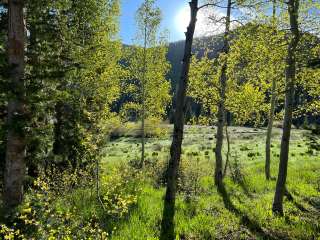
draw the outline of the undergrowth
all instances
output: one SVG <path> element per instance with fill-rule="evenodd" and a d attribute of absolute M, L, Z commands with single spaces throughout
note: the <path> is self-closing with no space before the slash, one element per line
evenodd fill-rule
<path fill-rule="evenodd" d="M 320 239 L 320 166 L 318 149 L 310 150 L 317 140 L 313 138 L 311 144 L 303 132 L 295 130 L 291 144 L 287 187 L 293 197 L 284 201 L 285 217 L 280 217 L 272 215 L 272 206 L 278 162 L 279 142 L 279 134 L 275 134 L 272 149 L 272 159 L 271 172 L 274 180 L 266 181 L 264 175 L 264 144 L 263 131 L 248 131 L 244 134 L 245 129 L 231 128 L 231 146 L 230 165 L 227 169 L 227 174 L 224 180 L 224 191 L 217 191 L 214 185 L 213 178 L 214 163 L 212 129 L 191 127 L 186 129 L 179 175 L 178 196 L 176 205 L 175 226 L 176 239 L 196 240 L 205 239 Z M 33 188 L 28 191 L 23 205 L 12 214 L 5 217 L 1 226 L 0 234 L 6 239 L 98 239 L 133 240 L 158 239 L 160 231 L 166 170 L 170 140 L 149 138 L 146 145 L 146 163 L 144 169 L 137 169 L 139 142 L 133 138 L 121 138 L 109 143 L 105 151 L 106 155 L 101 164 L 99 192 L 94 177 L 84 171 L 75 173 L 66 172 L 56 176 L 50 181 L 46 178 L 41 178 L 36 181 Z"/>

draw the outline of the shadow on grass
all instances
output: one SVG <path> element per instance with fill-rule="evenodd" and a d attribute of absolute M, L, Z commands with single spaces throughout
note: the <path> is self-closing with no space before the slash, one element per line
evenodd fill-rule
<path fill-rule="evenodd" d="M 225 187 L 225 185 L 222 185 L 218 190 L 219 194 L 221 195 L 223 199 L 224 205 L 229 211 L 234 212 L 236 216 L 240 218 L 240 222 L 245 226 L 252 232 L 254 233 L 262 239 L 279 239 L 273 236 L 272 236 L 267 233 L 260 227 L 259 223 L 254 220 L 250 219 L 249 216 L 242 212 L 234 206 Z"/>
<path fill-rule="evenodd" d="M 288 201 L 294 204 L 294 206 L 302 212 L 308 212 L 310 211 L 303 206 L 303 205 L 296 201 L 296 200 L 292 194 L 287 188 L 285 188 L 285 192 L 284 194 Z"/>
<path fill-rule="evenodd" d="M 294 190 L 294 195 L 298 196 L 304 201 L 307 203 L 316 210 L 320 212 L 320 197 L 310 197 L 300 196 L 302 195 L 295 191 Z M 302 204 L 298 203 L 291 193 L 286 189 L 285 196 L 286 196 L 288 201 L 292 202 L 300 211 L 305 212 L 312 212 L 312 210 L 310 209 L 305 208 Z M 290 196 L 288 199 L 288 195 Z"/>
<path fill-rule="evenodd" d="M 242 180 L 238 182 L 238 184 L 241 188 L 245 194 L 248 198 L 253 198 L 253 194 L 249 191 L 248 185 L 247 187 L 246 181 L 247 180 L 243 179 Z"/>
<path fill-rule="evenodd" d="M 309 212 L 309 210 L 305 208 L 302 204 L 298 203 L 296 200 L 292 200 L 292 202 L 295 206 L 297 208 L 302 212 Z"/>
<path fill-rule="evenodd" d="M 320 212 L 320 197 L 315 197 L 311 198 L 309 197 L 305 197 L 304 200 L 315 209 Z"/>

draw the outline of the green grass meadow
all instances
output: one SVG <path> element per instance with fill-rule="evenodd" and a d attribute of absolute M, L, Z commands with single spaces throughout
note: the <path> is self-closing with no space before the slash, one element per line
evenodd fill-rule
<path fill-rule="evenodd" d="M 287 183 L 287 187 L 294 200 L 285 199 L 284 207 L 285 211 L 285 217 L 277 217 L 272 214 L 272 205 L 275 188 L 279 157 L 281 129 L 274 129 L 272 144 L 272 161 L 271 170 L 274 180 L 266 181 L 264 176 L 265 134 L 265 129 L 258 129 L 239 127 L 229 127 L 231 149 L 230 154 L 230 163 L 225 180 L 225 190 L 223 194 L 217 192 L 213 182 L 215 129 L 211 127 L 193 126 L 186 126 L 181 161 L 181 168 L 179 178 L 179 193 L 176 205 L 175 225 L 176 239 L 320 239 L 320 163 L 319 138 L 312 135 L 307 131 L 294 129 L 292 133 Z M 146 165 L 139 183 L 139 192 L 136 205 L 129 210 L 124 218 L 113 223 L 113 229 L 111 239 L 151 240 L 159 237 L 164 194 L 163 173 L 168 160 L 171 141 L 170 133 L 158 138 L 148 138 L 146 145 Z M 116 165 L 134 164 L 140 158 L 140 139 L 132 137 L 121 137 L 110 142 L 105 150 L 105 155 L 101 162 L 103 173 L 107 174 Z"/>

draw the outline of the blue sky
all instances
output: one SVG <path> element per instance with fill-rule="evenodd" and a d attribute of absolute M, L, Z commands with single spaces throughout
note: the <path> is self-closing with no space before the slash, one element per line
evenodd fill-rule
<path fill-rule="evenodd" d="M 188 7 L 188 0 L 157 0 L 156 4 L 162 11 L 163 18 L 162 25 L 162 29 L 166 29 L 170 31 L 170 36 L 169 41 L 174 41 L 178 40 L 183 39 L 184 36 L 183 31 L 178 31 L 175 21 L 176 16 L 182 8 Z M 123 43 L 130 44 L 132 43 L 132 39 L 135 37 L 135 13 L 139 6 L 142 4 L 143 0 L 121 0 L 121 7 L 120 30 L 120 37 Z"/>
<path fill-rule="evenodd" d="M 162 11 L 163 18 L 161 26 L 162 30 L 169 30 L 169 41 L 171 42 L 184 39 L 184 33 L 188 24 L 190 15 L 189 2 L 191 0 L 155 0 L 156 4 Z M 136 34 L 135 14 L 137 10 L 145 0 L 121 0 L 120 36 L 123 43 L 128 44 L 132 44 Z M 208 16 L 215 16 L 217 20 L 225 16 L 225 8 L 215 8 L 209 7 L 201 9 L 198 13 L 196 30 L 195 35 L 196 37 L 203 36 L 209 36 L 223 32 L 224 28 L 224 24 L 210 21 Z M 254 16 L 253 12 L 247 10 L 243 8 L 238 10 L 232 10 L 232 14 L 231 18 L 241 19 L 241 16 L 245 18 L 241 22 L 245 22 L 249 19 Z M 227 1 L 222 0 L 220 5 L 225 5 Z M 270 10 L 267 6 L 265 10 L 269 11 Z M 205 1 L 204 0 L 200 0 L 200 3 Z"/>

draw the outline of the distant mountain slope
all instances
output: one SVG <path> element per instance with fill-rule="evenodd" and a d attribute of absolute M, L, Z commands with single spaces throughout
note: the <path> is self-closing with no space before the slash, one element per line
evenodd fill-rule
<path fill-rule="evenodd" d="M 180 76 L 182 62 L 184 51 L 184 41 L 179 41 L 175 42 L 169 43 L 169 47 L 167 57 L 168 60 L 171 64 L 171 70 L 169 73 L 168 77 L 171 81 L 173 92 L 175 89 L 177 80 Z M 196 38 L 194 41 L 193 53 L 199 57 L 203 56 L 206 50 L 208 51 L 210 57 L 216 57 L 221 50 L 223 46 L 223 35 L 215 35 L 217 36 L 208 37 Z"/>

